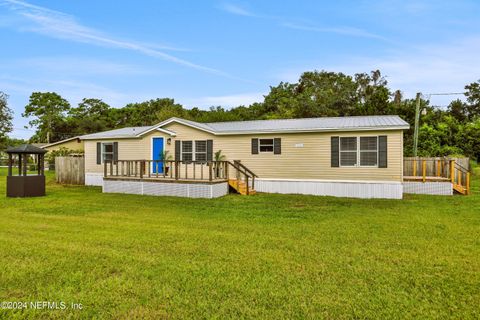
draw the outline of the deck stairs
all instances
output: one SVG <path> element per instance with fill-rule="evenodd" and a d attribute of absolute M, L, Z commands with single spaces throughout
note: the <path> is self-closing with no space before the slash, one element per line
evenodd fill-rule
<path fill-rule="evenodd" d="M 247 186 L 245 182 L 241 180 L 233 179 L 229 179 L 228 182 L 229 186 L 233 189 L 238 193 L 242 195 L 252 195 L 256 194 L 256 191 L 254 189 L 250 188 L 249 187 L 247 191 Z"/>
<path fill-rule="evenodd" d="M 232 162 L 228 161 L 229 166 L 233 167 L 232 175 L 229 175 L 228 183 L 230 188 L 236 192 L 242 195 L 252 195 L 256 194 L 255 185 L 255 177 L 259 177 L 243 164 L 242 164 L 240 160 L 235 160 Z"/>
<path fill-rule="evenodd" d="M 421 158 L 413 157 L 411 158 L 404 158 L 404 181 L 427 182 L 451 182 L 454 193 L 455 192 L 462 195 L 470 195 L 470 177 L 471 173 L 469 169 L 463 166 L 454 159 L 450 158 Z"/>
<path fill-rule="evenodd" d="M 465 187 L 461 185 L 455 184 L 453 184 L 453 190 L 460 194 L 464 195 L 468 195 L 469 194 L 469 190 Z"/>

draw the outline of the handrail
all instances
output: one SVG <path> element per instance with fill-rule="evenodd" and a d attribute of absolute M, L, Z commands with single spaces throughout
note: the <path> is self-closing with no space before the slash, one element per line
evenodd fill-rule
<path fill-rule="evenodd" d="M 226 161 L 241 173 L 245 175 L 245 176 L 249 176 L 251 179 L 252 177 L 248 175 L 246 171 L 244 171 L 237 166 L 237 163 L 233 163 L 229 161 Z"/>
<path fill-rule="evenodd" d="M 244 165 L 238 160 L 233 160 L 234 162 L 235 163 L 242 167 L 244 170 L 249 172 L 252 176 L 257 177 L 259 176 L 257 175 Z"/>
<path fill-rule="evenodd" d="M 459 167 L 459 168 L 465 172 L 470 172 L 470 170 L 464 167 L 455 161 L 455 166 Z"/>
<path fill-rule="evenodd" d="M 179 180 L 187 180 L 212 181 L 218 179 L 228 179 L 228 165 L 226 161 L 189 161 L 167 160 L 108 160 L 104 161 L 104 177 L 133 177 L 142 179 L 147 178 L 165 178 Z"/>
<path fill-rule="evenodd" d="M 233 163 L 231 161 L 227 161 L 227 163 L 237 170 L 237 189 L 238 191 L 240 181 L 239 180 L 238 172 L 244 175 L 245 176 L 246 192 L 247 196 L 250 192 L 249 179 L 251 179 L 252 185 L 252 189 L 256 188 L 255 187 L 255 177 L 257 177 L 254 173 L 239 162 L 234 160 Z M 242 170 L 241 167 L 245 169 L 247 170 Z M 251 175 L 248 174 L 250 173 Z"/>

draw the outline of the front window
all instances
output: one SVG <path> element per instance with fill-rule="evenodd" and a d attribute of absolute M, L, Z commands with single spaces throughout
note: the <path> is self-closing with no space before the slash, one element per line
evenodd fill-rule
<path fill-rule="evenodd" d="M 113 160 L 114 151 L 113 144 L 114 143 L 102 143 L 102 158 L 103 162 Z"/>
<path fill-rule="evenodd" d="M 357 138 L 355 137 L 341 137 L 340 140 L 340 165 L 343 166 L 356 166 L 357 164 Z"/>
<path fill-rule="evenodd" d="M 377 166 L 378 162 L 378 137 L 374 136 L 375 137 L 360 137 L 360 166 Z"/>
<path fill-rule="evenodd" d="M 195 141 L 195 161 L 207 161 L 207 141 L 205 140 L 201 140 L 203 141 Z"/>
<path fill-rule="evenodd" d="M 262 152 L 273 152 L 274 150 L 274 140 L 272 139 L 259 139 L 259 151 Z"/>
<path fill-rule="evenodd" d="M 340 137 L 340 166 L 345 167 L 352 167 L 356 166 L 367 167 L 374 167 L 378 166 L 378 136 L 368 136 L 366 137 Z"/>
<path fill-rule="evenodd" d="M 189 162 L 189 161 L 193 161 L 193 142 L 191 141 L 182 141 L 182 161 Z"/>

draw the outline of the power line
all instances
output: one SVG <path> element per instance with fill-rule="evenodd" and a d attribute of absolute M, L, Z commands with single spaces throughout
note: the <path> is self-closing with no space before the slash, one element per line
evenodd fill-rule
<path fill-rule="evenodd" d="M 450 93 L 430 93 L 426 94 L 427 96 L 438 95 L 464 95 L 467 93 L 465 92 L 454 92 Z"/>

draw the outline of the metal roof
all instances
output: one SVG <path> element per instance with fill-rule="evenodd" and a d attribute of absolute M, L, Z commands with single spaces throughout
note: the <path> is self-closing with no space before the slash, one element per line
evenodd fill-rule
<path fill-rule="evenodd" d="M 30 144 L 23 144 L 15 147 L 11 147 L 6 150 L 7 153 L 22 154 L 43 154 L 47 152 L 48 151 Z"/>
<path fill-rule="evenodd" d="M 410 125 L 398 116 L 354 116 L 350 117 L 330 117 L 314 118 L 292 119 L 263 120 L 208 123 L 204 124 L 213 131 L 220 134 L 258 132 L 280 132 L 303 131 L 331 131 L 354 130 L 369 130 L 398 128 L 399 129 L 408 129 Z"/>
<path fill-rule="evenodd" d="M 140 127 L 129 127 L 101 132 L 90 134 L 85 135 L 78 137 L 81 139 L 98 139 L 121 138 L 133 138 L 142 133 L 152 128 L 152 126 L 142 126 Z"/>
<path fill-rule="evenodd" d="M 248 121 L 235 121 L 225 122 L 203 123 L 177 118 L 171 118 L 153 126 L 135 127 L 131 127 L 113 130 L 81 136 L 80 139 L 100 139 L 123 138 L 134 138 L 154 130 L 161 130 L 173 134 L 175 133 L 161 128 L 172 122 L 176 122 L 215 134 L 222 135 L 237 134 L 260 133 L 304 132 L 329 131 L 351 131 L 374 130 L 388 130 L 396 129 L 401 130 L 409 128 L 409 124 L 396 115 L 389 115 L 387 116 L 363 116 L 341 117 L 328 117 L 314 118 L 292 119 L 258 120 Z"/>

